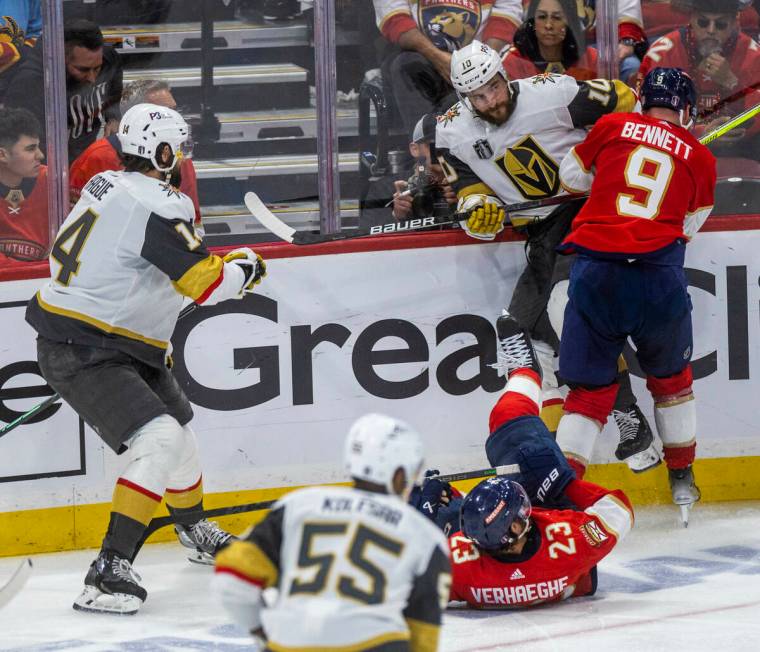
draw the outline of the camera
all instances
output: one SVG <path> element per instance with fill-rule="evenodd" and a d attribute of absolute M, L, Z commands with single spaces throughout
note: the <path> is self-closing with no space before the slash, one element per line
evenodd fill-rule
<path fill-rule="evenodd" d="M 434 216 L 439 217 L 451 214 L 451 208 L 445 198 L 435 177 L 428 171 L 425 159 L 420 157 L 416 162 L 414 174 L 407 181 L 409 193 L 412 199 L 412 217 L 417 218 Z"/>

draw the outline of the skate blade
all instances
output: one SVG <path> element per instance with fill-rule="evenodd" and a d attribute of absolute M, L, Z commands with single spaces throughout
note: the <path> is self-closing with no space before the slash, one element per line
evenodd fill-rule
<path fill-rule="evenodd" d="M 72 605 L 74 610 L 95 613 L 105 613 L 117 615 L 132 615 L 136 614 L 142 604 L 142 600 L 135 596 L 122 593 L 107 594 L 92 586 L 85 586 L 84 590 Z"/>
<path fill-rule="evenodd" d="M 208 553 L 203 552 L 197 551 L 188 551 L 187 559 L 192 563 L 200 565 L 213 566 L 215 562 L 214 557 Z"/>
<path fill-rule="evenodd" d="M 681 517 L 684 528 L 688 528 L 689 520 L 689 515 L 691 504 L 682 504 L 684 505 L 679 505 Z"/>

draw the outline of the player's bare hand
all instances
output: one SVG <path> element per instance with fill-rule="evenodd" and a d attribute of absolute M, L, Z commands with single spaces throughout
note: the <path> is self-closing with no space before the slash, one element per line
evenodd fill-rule
<path fill-rule="evenodd" d="M 393 196 L 393 207 L 392 214 L 395 220 L 405 220 L 411 215 L 413 198 L 410 194 L 403 194 L 408 188 L 408 183 L 403 180 L 397 180 L 393 183 L 396 190 Z"/>

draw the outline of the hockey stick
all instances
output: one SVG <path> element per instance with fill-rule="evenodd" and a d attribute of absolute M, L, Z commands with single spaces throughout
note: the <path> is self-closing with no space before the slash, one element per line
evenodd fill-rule
<path fill-rule="evenodd" d="M 61 398 L 59 393 L 54 393 L 46 399 L 1 428 L 0 429 L 0 437 L 5 435 L 34 416 L 56 403 Z M 193 302 L 182 309 L 177 318 L 179 320 L 186 316 L 195 310 L 200 305 Z"/>
<path fill-rule="evenodd" d="M 269 509 L 275 504 L 276 500 L 263 501 L 226 507 L 215 508 L 182 513 L 182 522 L 195 522 L 202 519 L 231 515 Z M 465 472 L 434 476 L 435 478 L 444 482 L 453 482 L 465 480 L 517 474 L 521 472 L 518 464 L 511 464 Z M 147 538 L 157 530 L 175 523 L 174 517 L 170 515 L 152 518 L 143 535 L 143 540 Z"/>
<path fill-rule="evenodd" d="M 0 609 L 7 605 L 19 591 L 23 588 L 30 576 L 32 571 L 32 560 L 28 558 L 23 560 L 19 566 L 14 572 L 10 579 L 0 589 Z"/>
<path fill-rule="evenodd" d="M 760 113 L 760 104 L 744 111 L 717 128 L 705 135 L 699 139 L 699 143 L 706 145 L 727 133 Z"/>
<path fill-rule="evenodd" d="M 440 226 L 457 225 L 459 221 L 467 219 L 468 214 L 458 213 L 446 216 L 417 218 L 401 221 L 396 221 L 369 227 L 361 228 L 349 233 L 319 234 L 300 232 L 287 225 L 269 210 L 255 193 L 249 191 L 244 198 L 246 206 L 253 216 L 269 231 L 284 241 L 298 245 L 306 245 L 361 238 L 379 235 L 417 231 Z M 572 200 L 586 197 L 586 195 L 565 194 L 557 196 L 522 202 L 504 206 L 505 213 L 518 212 L 548 206 L 561 204 Z"/>
<path fill-rule="evenodd" d="M 402 221 L 396 221 L 370 227 L 361 228 L 349 233 L 317 234 L 296 231 L 274 215 L 254 192 L 247 192 L 244 198 L 246 206 L 253 216 L 269 231 L 284 241 L 298 245 L 317 244 L 336 241 L 363 238 L 377 235 L 418 231 L 440 226 L 456 225 L 462 220 L 467 218 L 467 214 L 456 214 L 447 216 L 418 218 Z M 503 206 L 506 214 L 560 204 L 577 199 L 585 199 L 590 195 L 586 194 L 566 194 Z M 760 113 L 760 103 L 736 116 L 724 124 L 700 138 L 699 143 L 707 145 Z"/>

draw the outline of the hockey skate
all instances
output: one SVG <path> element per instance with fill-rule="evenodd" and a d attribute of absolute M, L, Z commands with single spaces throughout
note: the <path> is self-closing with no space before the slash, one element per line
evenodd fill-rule
<path fill-rule="evenodd" d="M 192 525 L 188 526 L 180 524 L 175 524 L 175 531 L 181 544 L 192 551 L 188 556 L 188 560 L 196 564 L 213 565 L 216 553 L 228 544 L 235 537 L 220 528 L 216 522 L 204 519 Z"/>
<path fill-rule="evenodd" d="M 147 591 L 137 583 L 142 580 L 133 570 L 129 561 L 113 551 L 101 551 L 92 563 L 84 581 L 86 587 L 72 605 L 75 610 L 102 613 L 109 613 L 121 615 L 135 615 L 147 597 Z"/>
<path fill-rule="evenodd" d="M 612 415 L 620 433 L 620 440 L 614 456 L 619 460 L 624 461 L 634 473 L 641 473 L 657 466 L 662 462 L 659 453 L 654 445 L 653 433 L 646 419 L 637 404 L 633 403 L 630 407 L 624 410 L 613 410 Z"/>
<path fill-rule="evenodd" d="M 492 367 L 496 369 L 500 375 L 508 375 L 517 369 L 528 368 L 532 370 L 542 377 L 542 369 L 538 357 L 535 352 L 528 331 L 520 326 L 518 322 L 507 312 L 503 311 L 502 315 L 496 320 L 496 329 L 499 346 L 497 353 L 497 361 Z"/>
<path fill-rule="evenodd" d="M 701 494 L 695 483 L 692 466 L 690 465 L 682 469 L 669 469 L 669 481 L 672 494 L 673 502 L 680 507 L 681 516 L 684 527 L 688 527 L 689 515 L 689 510 L 694 504 L 700 500 Z"/>

